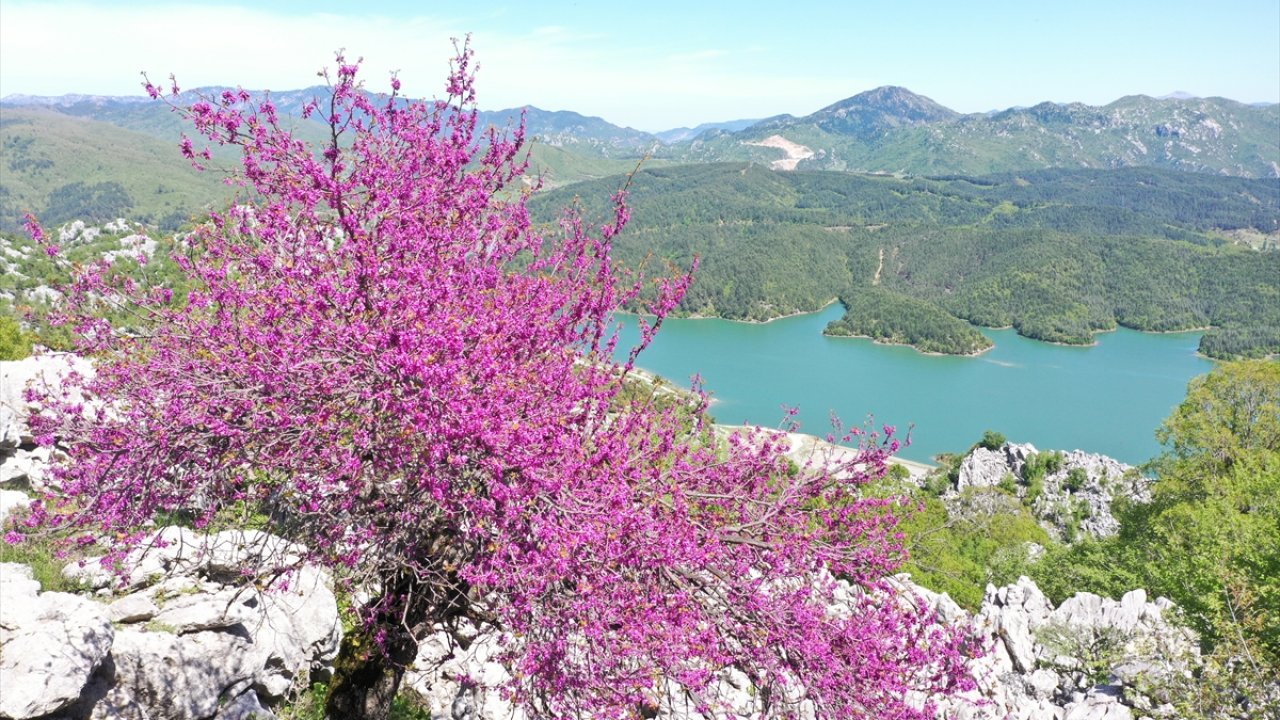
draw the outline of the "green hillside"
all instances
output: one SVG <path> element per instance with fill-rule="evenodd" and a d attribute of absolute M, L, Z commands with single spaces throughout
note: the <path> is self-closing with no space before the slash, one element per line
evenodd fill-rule
<path fill-rule="evenodd" d="M 619 241 L 622 256 L 638 263 L 653 252 L 683 267 L 700 255 L 702 267 L 681 308 L 682 312 L 754 320 L 817 309 L 838 295 L 851 307 L 864 307 L 863 293 L 896 308 L 878 318 L 849 318 L 831 331 L 869 335 L 937 351 L 967 353 L 981 348 L 981 343 L 945 319 L 956 318 L 987 326 L 1011 326 L 1030 338 L 1077 344 L 1092 342 L 1092 333 L 1122 325 L 1143 330 L 1177 330 L 1213 326 L 1201 348 L 1216 357 L 1280 352 L 1280 254 L 1231 240 L 1242 233 L 1280 239 L 1280 180 L 1254 180 L 1137 168 L 1107 171 L 1057 170 L 973 178 L 947 177 L 907 179 L 825 172 L 774 172 L 752 164 L 712 164 L 651 169 L 637 174 L 631 186 L 633 221 Z M 613 178 L 556 190 L 536 199 L 535 208 L 545 219 L 578 196 L 589 216 L 604 217 L 607 196 L 623 181 Z"/>
<path fill-rule="evenodd" d="M 17 230 L 24 212 L 32 212 L 50 226 L 75 219 L 98 223 L 121 217 L 164 226 L 176 226 L 204 208 L 224 202 L 231 192 L 221 181 L 225 174 L 216 171 L 197 173 L 179 154 L 176 135 L 172 143 L 103 122 L 74 117 L 48 110 L 5 107 L 0 118 L 0 170 L 0 229 Z"/>
<path fill-rule="evenodd" d="M 3 106 L 0 116 L 0 170 L 0 230 L 18 231 L 23 214 L 30 211 L 51 227 L 77 218 L 93 224 L 123 217 L 170 230 L 209 208 L 224 204 L 233 192 L 222 182 L 228 169 L 238 167 L 238 152 L 234 147 L 217 148 L 210 172 L 195 172 L 178 151 L 178 141 L 185 126 L 181 118 L 162 103 L 80 103 L 64 108 Z M 554 144 L 540 135 L 529 143 L 531 154 L 530 174 L 541 177 L 546 188 L 633 171 L 639 159 L 632 157 L 610 158 L 601 153 L 596 143 Z M 301 138 L 316 143 L 322 141 L 322 126 L 312 121 L 298 121 L 296 131 Z M 662 166 L 670 161 L 652 160 L 651 165 Z"/>
<path fill-rule="evenodd" d="M 902 88 L 880 88 L 845 100 L 805 117 L 776 117 L 736 133 L 722 133 L 665 148 L 661 156 L 685 162 L 748 161 L 773 164 L 789 156 L 778 146 L 782 140 L 796 145 L 797 169 L 924 174 L 980 175 L 998 172 L 1052 168 L 1109 168 L 1145 166 L 1250 177 L 1280 177 L 1280 105 L 1254 106 L 1220 98 L 1165 99 L 1129 95 L 1105 106 L 1047 103 L 990 114 L 961 115 Z"/>

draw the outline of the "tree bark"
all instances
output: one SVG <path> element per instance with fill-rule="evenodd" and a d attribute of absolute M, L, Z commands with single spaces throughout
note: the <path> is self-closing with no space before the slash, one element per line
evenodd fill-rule
<path fill-rule="evenodd" d="M 406 654 L 411 662 L 416 653 L 416 643 L 406 634 L 401 635 L 386 651 L 364 633 L 354 633 L 344 638 L 334 669 L 334 674 L 326 704 L 326 717 L 332 720 L 385 720 L 390 713 L 407 665 L 403 659 Z"/>

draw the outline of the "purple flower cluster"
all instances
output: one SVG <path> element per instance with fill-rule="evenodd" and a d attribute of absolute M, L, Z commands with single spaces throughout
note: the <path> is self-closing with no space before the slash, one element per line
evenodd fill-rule
<path fill-rule="evenodd" d="M 466 622 L 501 633 L 510 681 L 503 691 L 533 717 L 632 718 L 677 690 L 696 708 L 713 711 L 708 685 L 727 667 L 744 673 L 766 699 L 767 717 L 797 717 L 804 701 L 822 718 L 924 718 L 931 712 L 904 699 L 913 689 L 927 696 L 966 688 L 967 635 L 900 597 L 884 581 L 903 560 L 891 501 L 863 496 L 861 486 L 883 473 L 893 433 L 862 435 L 857 459 L 838 467 L 790 463 L 784 436 L 764 431 L 721 438 L 690 408 L 621 392 L 627 371 L 688 286 L 691 275 L 651 281 L 615 266 L 610 243 L 628 218 L 621 192 L 613 222 L 595 230 L 570 213 L 548 237 L 530 223 L 523 130 L 478 129 L 469 48 L 456 56 L 443 101 L 413 102 L 366 93 L 357 81 L 359 67 L 339 57 L 329 93 L 307 107 L 330 131 L 318 149 L 298 140 L 270 102 L 232 91 L 180 109 L 206 142 L 243 148 L 242 201 L 199 227 L 180 261 L 195 289 L 182 302 L 88 266 L 67 290 L 67 316 L 98 372 L 71 382 L 65 394 L 41 397 L 35 430 L 68 453 L 52 494 L 36 506 L 31 521 L 130 542 L 161 512 L 194 513 L 200 526 L 241 510 L 278 535 L 300 542 L 366 602 L 356 610 L 382 644 Z M 621 368 L 614 364 L 614 312 L 641 297 L 651 297 L 642 343 Z M 123 332 L 99 319 L 101 302 L 131 309 L 146 331 Z M 184 138 L 181 150 L 193 163 L 211 156 Z"/>

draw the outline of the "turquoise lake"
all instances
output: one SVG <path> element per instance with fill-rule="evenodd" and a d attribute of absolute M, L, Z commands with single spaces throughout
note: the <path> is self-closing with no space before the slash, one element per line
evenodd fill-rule
<path fill-rule="evenodd" d="M 1068 347 L 1027 340 L 1011 330 L 982 330 L 997 345 L 978 357 L 924 355 L 908 347 L 879 345 L 865 339 L 824 337 L 821 329 L 844 313 L 837 303 L 819 312 L 757 324 L 711 319 L 673 319 L 665 322 L 653 344 L 640 357 L 637 365 L 687 387 L 692 374 L 700 374 L 714 401 L 711 411 L 719 423 L 779 426 L 785 405 L 800 408 L 801 431 L 823 436 L 830 428 L 829 415 L 835 411 L 846 424 L 862 424 L 871 414 L 876 424 L 897 425 L 900 434 L 912 425 L 911 444 L 898 454 L 907 459 L 929 463 L 937 453 L 964 451 L 989 428 L 1003 433 L 1013 442 L 1031 442 L 1041 449 L 1082 450 L 1106 454 L 1131 464 L 1140 464 L 1161 452 L 1153 432 L 1184 396 L 1189 379 L 1212 370 L 1214 363 L 1195 354 L 1201 333 L 1151 334 L 1124 329 L 1099 335 L 1095 347 Z M 634 317 L 623 317 L 622 347 L 630 347 L 638 337 Z"/>

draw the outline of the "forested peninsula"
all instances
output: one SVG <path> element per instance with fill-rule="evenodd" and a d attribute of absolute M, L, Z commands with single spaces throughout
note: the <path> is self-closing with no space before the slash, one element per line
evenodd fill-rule
<path fill-rule="evenodd" d="M 1122 326 L 1145 331 L 1174 331 L 1207 328 L 1199 351 L 1216 358 L 1259 357 L 1280 351 L 1280 179 L 1249 179 L 1143 168 L 1100 170 L 1053 169 L 972 177 L 904 177 L 827 172 L 778 172 L 751 164 L 710 164 L 643 169 L 630 179 L 629 196 L 634 222 L 618 240 L 619 257 L 635 266 L 661 258 L 683 268 L 700 256 L 700 272 L 678 310 L 683 313 L 756 321 L 820 308 L 837 295 L 850 312 L 827 331 L 913 345 L 922 351 L 968 354 L 984 349 L 986 340 L 973 326 L 1012 327 L 1028 338 L 1068 344 L 1091 344 L 1095 333 Z M 606 198 L 627 179 L 614 177 L 565 187 L 537 196 L 531 206 L 542 221 L 552 221 L 555 210 L 577 200 L 591 217 L 606 217 Z"/>

